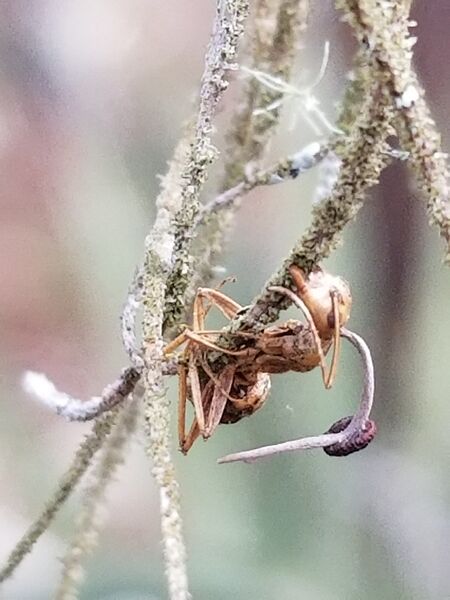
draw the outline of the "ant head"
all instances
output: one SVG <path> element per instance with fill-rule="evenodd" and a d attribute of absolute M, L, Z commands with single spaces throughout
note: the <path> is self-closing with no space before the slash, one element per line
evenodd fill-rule
<path fill-rule="evenodd" d="M 297 293 L 299 297 L 305 304 L 309 310 L 319 333 L 323 337 L 328 337 L 332 336 L 335 326 L 335 311 L 334 306 L 336 303 L 339 319 L 339 328 L 346 324 L 350 315 L 352 300 L 348 283 L 340 277 L 332 275 L 320 269 L 313 272 L 306 278 L 301 270 L 293 264 L 289 269 L 292 277 L 297 288 Z"/>

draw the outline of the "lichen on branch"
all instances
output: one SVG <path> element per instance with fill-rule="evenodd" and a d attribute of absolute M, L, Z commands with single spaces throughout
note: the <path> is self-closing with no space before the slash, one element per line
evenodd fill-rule
<path fill-rule="evenodd" d="M 390 91 L 392 102 L 396 110 L 395 125 L 401 148 L 409 153 L 409 162 L 416 176 L 419 188 L 426 201 L 430 223 L 437 226 L 446 245 L 445 260 L 450 265 L 450 221 L 449 176 L 448 155 L 442 151 L 440 134 L 433 119 L 425 98 L 425 92 L 412 66 L 413 50 L 416 40 L 409 32 L 409 28 L 417 24 L 410 20 L 409 13 L 411 2 L 407 0 L 384 0 L 380 3 L 369 0 L 338 0 L 337 4 L 344 12 L 344 19 L 351 25 L 360 44 L 366 43 L 370 47 L 372 55 L 380 67 L 378 74 Z"/>
<path fill-rule="evenodd" d="M 268 281 L 247 312 L 232 323 L 231 330 L 246 329 L 259 330 L 277 318 L 281 310 L 287 307 L 287 300 L 267 288 L 274 286 L 290 287 L 292 283 L 288 269 L 293 263 L 307 273 L 326 259 L 341 241 L 343 230 L 347 224 L 353 220 L 362 206 L 366 194 L 369 188 L 377 183 L 380 175 L 389 160 L 387 138 L 393 131 L 392 125 L 393 115 L 390 99 L 376 78 L 369 77 L 365 71 L 360 69 L 362 85 L 366 87 L 365 99 L 356 121 L 343 137 L 338 139 L 335 150 L 341 161 L 339 173 L 331 194 L 313 207 L 311 224 L 292 249 L 280 268 Z M 376 65 L 369 62 L 365 69 L 377 69 Z M 348 110 L 344 107 L 345 115 Z"/>
<path fill-rule="evenodd" d="M 142 295 L 144 307 L 143 324 L 144 366 L 144 426 L 147 442 L 147 452 L 152 461 L 152 472 L 159 486 L 162 536 L 165 567 L 171 600 L 189 600 L 186 566 L 186 552 L 182 530 L 179 488 L 171 455 L 170 414 L 163 373 L 164 355 L 163 331 L 178 321 L 184 306 L 184 296 L 192 275 L 193 263 L 190 251 L 194 222 L 199 210 L 199 194 L 207 177 L 208 169 L 217 154 L 211 142 L 212 121 L 218 102 L 227 85 L 225 74 L 231 68 L 248 9 L 248 3 L 243 0 L 218 1 L 211 40 L 207 52 L 200 93 L 198 112 L 193 126 L 179 145 L 177 155 L 165 180 L 165 185 L 157 201 L 158 208 L 155 223 L 146 240 Z"/>
<path fill-rule="evenodd" d="M 217 10 L 212 34 L 205 61 L 205 67 L 200 90 L 198 112 L 194 128 L 193 137 L 185 161 L 185 166 L 181 175 L 181 205 L 175 216 L 174 264 L 167 283 L 165 326 L 172 327 L 182 314 L 185 303 L 185 293 L 192 278 L 194 263 L 191 251 L 195 220 L 200 209 L 200 193 L 207 178 L 209 168 L 219 154 L 212 142 L 212 121 L 218 104 L 228 85 L 228 72 L 236 68 L 235 61 L 237 54 L 239 40 L 244 31 L 244 26 L 248 11 L 248 0 L 228 0 L 217 3 Z"/>
<path fill-rule="evenodd" d="M 90 434 L 84 440 L 76 451 L 70 466 L 59 482 L 55 492 L 46 503 L 43 511 L 31 525 L 13 549 L 0 573 L 0 583 L 10 577 L 41 536 L 45 532 L 56 515 L 89 467 L 94 456 L 102 446 L 113 427 L 116 421 L 119 408 L 115 408 L 111 413 L 103 415 L 97 419 Z"/>

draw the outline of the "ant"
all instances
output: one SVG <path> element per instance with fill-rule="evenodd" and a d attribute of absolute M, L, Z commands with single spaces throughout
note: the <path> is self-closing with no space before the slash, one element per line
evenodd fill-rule
<path fill-rule="evenodd" d="M 298 266 L 292 265 L 289 270 L 296 292 L 284 287 L 275 286 L 268 289 L 287 297 L 305 314 L 306 323 L 292 319 L 280 324 L 268 327 L 258 333 L 245 332 L 241 331 L 231 334 L 239 339 L 238 349 L 234 350 L 220 347 L 216 342 L 219 336 L 227 333 L 223 330 L 209 330 L 205 328 L 205 319 L 211 307 L 215 306 L 229 319 L 234 319 L 244 308 L 217 289 L 199 288 L 194 301 L 192 328 L 187 328 L 165 348 L 166 356 L 185 343 L 179 366 L 179 400 L 178 429 L 180 449 L 186 454 L 199 436 L 208 439 L 220 423 L 234 423 L 258 410 L 264 403 L 270 390 L 270 374 L 282 373 L 290 371 L 306 372 L 320 366 L 325 387 L 330 388 L 335 377 L 340 348 L 341 331 L 349 319 L 352 300 L 348 284 L 341 278 L 318 269 L 306 276 Z M 230 358 L 216 373 L 207 360 L 206 352 L 216 351 Z M 188 397 L 193 404 L 195 417 L 189 430 L 186 434 L 186 405 Z M 325 356 L 334 345 L 331 367 L 326 367 Z"/>

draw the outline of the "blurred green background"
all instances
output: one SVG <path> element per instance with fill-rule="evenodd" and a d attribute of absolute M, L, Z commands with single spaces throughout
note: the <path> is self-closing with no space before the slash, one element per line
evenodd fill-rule
<path fill-rule="evenodd" d="M 0 467 L 0 556 L 5 556 L 43 505 L 89 425 L 65 423 L 23 393 L 19 379 L 26 368 L 45 372 L 62 388 L 82 398 L 99 392 L 127 361 L 121 346 L 118 319 L 133 269 L 142 254 L 143 239 L 152 221 L 158 181 L 193 103 L 214 9 L 212 2 L 168 1 L 3 1 L 0 28 L 0 126 L 1 180 L 0 269 L 1 374 Z M 285 455 L 250 465 L 216 465 L 216 458 L 226 453 L 324 431 L 337 418 L 351 413 L 360 393 L 361 375 L 357 356 L 345 345 L 336 384 L 328 393 L 323 388 L 319 372 L 274 376 L 271 396 L 263 410 L 237 425 L 222 427 L 207 444 L 197 443 L 188 457 L 175 456 L 182 494 L 192 593 L 195 599 L 282 600 L 444 600 L 450 598 L 450 499 L 449 450 L 450 270 L 442 265 L 442 248 L 436 231 L 428 228 L 425 208 L 403 163 L 386 170 L 381 186 L 374 190 L 355 224 L 346 229 L 345 243 L 325 265 L 351 282 L 354 304 L 350 327 L 364 336 L 373 351 L 377 380 L 375 416 L 380 433 L 368 450 L 345 459 L 331 459 L 322 452 Z M 166 598 L 160 543 L 158 496 L 139 434 L 111 489 L 100 545 L 89 562 L 82 599 L 134 600 Z M 252 193 L 242 205 L 228 250 L 219 264 L 239 280 L 226 292 L 247 305 L 308 223 L 317 174 L 312 172 L 296 181 Z M 329 117 L 335 116 L 354 48 L 348 30 L 340 23 L 331 2 L 314 3 L 310 29 L 299 57 L 298 84 L 313 80 L 319 69 L 325 40 L 330 40 L 331 54 L 326 76 L 316 91 Z M 444 59 L 450 24 L 450 4 L 444 0 L 418 4 L 416 63 L 447 148 L 449 143 L 450 66 Z M 52 597 L 79 500 L 77 493 L 2 591 L 4 600 L 41 600 Z M 292 130 L 292 102 L 271 157 L 283 156 L 316 138 L 300 116 Z M 233 88 L 220 110 L 218 125 L 227 123 Z M 176 381 L 171 382 L 175 415 Z"/>

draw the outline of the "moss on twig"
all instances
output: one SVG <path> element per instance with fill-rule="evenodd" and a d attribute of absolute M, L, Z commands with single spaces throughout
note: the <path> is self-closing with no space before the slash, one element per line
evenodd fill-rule
<path fill-rule="evenodd" d="M 186 553 L 182 531 L 179 488 L 171 456 L 169 403 L 163 378 L 163 329 L 177 322 L 183 310 L 185 292 L 191 278 L 193 266 L 190 251 L 193 227 L 199 208 L 199 195 L 207 176 L 207 170 L 217 153 L 211 143 L 211 123 L 218 102 L 227 85 L 225 75 L 236 52 L 238 39 L 242 33 L 248 5 L 245 0 L 230 0 L 219 2 L 201 86 L 199 108 L 194 131 L 189 133 L 179 147 L 176 160 L 172 164 L 165 186 L 157 202 L 158 210 L 154 226 L 146 241 L 146 256 L 144 264 L 143 285 L 144 318 L 143 323 L 144 358 L 144 414 L 148 453 L 153 463 L 152 471 L 160 490 L 161 525 L 166 572 L 171 600 L 187 600 L 189 596 L 186 568 Z M 173 189 L 173 195 L 167 193 L 169 187 Z"/>
<path fill-rule="evenodd" d="M 442 150 L 440 136 L 425 99 L 425 94 L 412 65 L 413 47 L 417 39 L 410 36 L 409 28 L 412 24 L 409 18 L 410 0 L 384 0 L 380 3 L 369 0 L 339 0 L 337 5 L 344 10 L 344 17 L 351 25 L 360 44 L 367 43 L 371 49 L 372 55 L 379 65 L 378 75 L 390 91 L 392 103 L 396 110 L 395 125 L 402 149 L 409 152 L 411 166 L 417 178 L 420 190 L 426 199 L 430 222 L 438 227 L 446 245 L 445 259 L 450 265 L 450 207 L 448 182 L 449 178 L 448 157 Z"/>
<path fill-rule="evenodd" d="M 331 195 L 313 207 L 312 216 L 312 223 L 293 248 L 278 271 L 269 279 L 260 295 L 256 297 L 248 311 L 232 323 L 231 330 L 246 329 L 261 329 L 278 317 L 280 310 L 286 307 L 286 299 L 267 289 L 272 286 L 290 287 L 292 283 L 288 270 L 290 265 L 295 264 L 307 273 L 331 254 L 341 240 L 342 232 L 346 225 L 353 220 L 361 207 L 367 190 L 378 182 L 379 177 L 388 160 L 387 152 L 388 148 L 387 138 L 392 132 L 393 112 L 389 96 L 375 78 L 370 78 L 365 71 L 358 70 L 364 80 L 361 85 L 368 86 L 364 104 L 361 108 L 357 121 L 337 145 L 336 150 L 341 160 L 340 171 Z M 376 69 L 376 65 L 371 64 L 366 69 Z M 348 109 L 344 108 L 344 113 L 348 115 Z"/>
<path fill-rule="evenodd" d="M 82 563 L 93 551 L 98 541 L 98 531 L 102 523 L 102 517 L 101 513 L 105 500 L 106 488 L 113 478 L 117 469 L 123 461 L 127 442 L 135 429 L 138 414 L 137 403 L 135 402 L 124 409 L 105 444 L 99 461 L 92 474 L 83 494 L 82 505 L 76 521 L 76 529 L 73 539 L 63 560 L 63 570 L 60 583 L 55 596 L 55 600 L 74 600 L 79 597 L 79 586 L 83 578 L 83 567 Z"/>
<path fill-rule="evenodd" d="M 167 283 L 165 326 L 172 327 L 183 313 L 185 302 L 185 293 L 192 278 L 194 263 L 191 250 L 194 223 L 200 208 L 199 196 L 208 175 L 208 169 L 218 155 L 218 150 L 212 145 L 212 121 L 217 105 L 228 85 L 227 73 L 233 68 L 237 53 L 239 39 L 243 33 L 245 20 L 248 12 L 248 0 L 229 0 L 225 2 L 219 2 L 213 32 L 206 56 L 204 73 L 200 90 L 198 114 L 192 141 L 181 177 L 182 181 L 181 193 L 182 201 L 180 208 L 175 217 L 174 265 Z"/>
<path fill-rule="evenodd" d="M 91 432 L 80 445 L 75 454 L 71 465 L 59 482 L 55 493 L 46 504 L 44 510 L 29 528 L 10 554 L 3 568 L 0 572 L 0 582 L 4 581 L 10 576 L 28 553 L 32 550 L 33 546 L 50 525 L 57 513 L 89 467 L 94 456 L 101 447 L 110 433 L 116 421 L 118 408 L 111 412 L 98 418 Z"/>
<path fill-rule="evenodd" d="M 229 130 L 221 184 L 222 193 L 202 208 L 200 195 L 217 152 L 212 141 L 212 121 L 234 63 L 248 10 L 248 0 L 218 0 L 213 32 L 207 52 L 197 111 L 178 145 L 156 202 L 158 216 L 145 242 L 145 256 L 132 285 L 122 319 L 122 337 L 132 365 L 95 402 L 83 403 L 61 394 L 47 381 L 44 400 L 52 399 L 54 407 L 70 405 L 72 415 L 92 417 L 98 405 L 106 411 L 133 392 L 139 379 L 144 383 L 144 425 L 148 454 L 152 461 L 152 471 L 160 491 L 161 521 L 165 566 L 171 600 L 189 600 L 180 500 L 180 493 L 171 454 L 170 413 L 164 375 L 175 371 L 164 358 L 164 344 L 168 329 L 178 324 L 199 283 L 209 276 L 211 263 L 220 251 L 240 197 L 255 186 L 274 183 L 294 176 L 320 159 L 330 149 L 340 157 L 326 195 L 312 208 L 312 221 L 275 274 L 271 276 L 248 310 L 230 323 L 229 332 L 243 329 L 262 330 L 287 306 L 287 299 L 268 289 L 274 286 L 291 287 L 289 268 L 293 263 L 308 273 L 336 249 L 345 228 L 358 214 L 369 188 L 377 183 L 390 158 L 387 137 L 396 132 L 404 150 L 408 150 L 411 164 L 426 200 L 431 221 L 438 226 L 447 246 L 446 259 L 450 263 L 450 213 L 447 156 L 441 151 L 440 137 L 425 100 L 424 93 L 411 64 L 414 39 L 408 35 L 410 0 L 337 0 L 336 4 L 353 30 L 358 43 L 352 79 L 345 94 L 339 125 L 344 135 L 328 140 L 314 152 L 299 153 L 264 170 L 260 166 L 279 122 L 282 94 L 281 87 L 267 85 L 255 76 L 245 81 Z M 265 72 L 269 78 L 289 79 L 300 35 L 306 27 L 309 0 L 257 0 L 254 5 L 245 60 L 254 71 Z M 61 480 L 54 496 L 14 549 L 0 575 L 0 582 L 10 576 L 51 522 L 104 443 L 115 424 L 120 406 L 96 420 L 93 431 L 78 448 L 71 466 Z M 80 556 L 87 551 L 95 528 L 98 503 L 116 465 L 122 460 L 121 448 L 133 426 L 132 414 L 126 413 L 110 438 L 81 514 L 81 528 L 67 556 L 58 598 L 74 597 Z M 143 303 L 143 348 L 139 347 L 135 336 L 136 310 Z M 232 336 L 225 336 L 217 342 L 224 347 L 232 344 Z M 200 238 L 193 244 L 198 229 Z"/>

